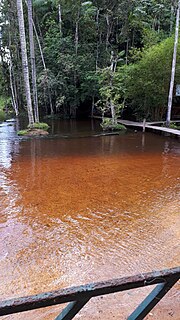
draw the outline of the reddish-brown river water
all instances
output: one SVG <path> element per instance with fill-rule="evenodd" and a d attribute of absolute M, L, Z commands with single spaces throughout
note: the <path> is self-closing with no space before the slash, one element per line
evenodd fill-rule
<path fill-rule="evenodd" d="M 180 145 L 178 140 L 149 133 L 144 134 L 131 132 L 117 136 L 107 136 L 93 137 L 89 135 L 97 133 L 99 124 L 91 123 L 95 127 L 91 128 L 89 122 L 71 122 L 71 126 L 66 122 L 54 123 L 53 135 L 48 138 L 27 140 L 16 138 L 15 125 L 1 124 L 0 129 L 0 180 L 1 184 L 0 195 L 1 210 L 0 221 L 0 298 L 4 299 L 28 295 L 81 284 L 177 266 L 180 264 L 179 238 L 180 234 Z M 140 289 L 94 299 L 77 315 L 75 319 L 125 319 L 148 292 L 148 289 Z M 180 319 L 180 314 L 178 285 L 176 285 L 146 319 Z M 62 306 L 48 308 L 4 317 L 1 319 L 41 319 L 52 320 L 61 312 Z"/>

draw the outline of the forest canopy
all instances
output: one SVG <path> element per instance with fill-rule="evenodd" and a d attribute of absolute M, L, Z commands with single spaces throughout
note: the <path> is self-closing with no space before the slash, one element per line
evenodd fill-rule
<path fill-rule="evenodd" d="M 1 0 L 0 11 L 0 91 L 6 105 L 12 106 L 17 114 L 27 111 L 26 91 L 22 69 L 22 51 L 18 15 L 18 3 L 23 5 L 25 37 L 29 70 L 29 81 L 31 93 L 32 105 L 35 121 L 44 116 L 56 116 L 64 118 L 75 118 L 79 116 L 88 116 L 94 113 L 115 113 L 119 116 L 125 114 L 132 118 L 139 120 L 145 117 L 150 120 L 159 120 L 164 119 L 167 107 L 174 41 L 174 36 L 177 6 L 177 1 L 169 0 L 96 0 L 90 1 L 76 0 L 27 0 Z M 180 79 L 179 61 L 180 55 L 178 48 L 177 64 L 175 84 L 179 83 Z"/>

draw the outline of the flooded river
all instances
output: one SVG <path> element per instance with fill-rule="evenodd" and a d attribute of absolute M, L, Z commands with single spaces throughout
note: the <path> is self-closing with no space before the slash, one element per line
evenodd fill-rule
<path fill-rule="evenodd" d="M 98 136 L 101 130 L 98 122 L 69 122 L 57 121 L 52 123 L 52 134 L 47 138 L 26 139 L 18 138 L 16 134 L 16 123 L 5 123 L 0 125 L 0 203 L 1 207 L 0 226 L 0 298 L 4 299 L 39 293 L 81 284 L 177 266 L 180 264 L 180 251 L 179 247 L 180 229 L 179 201 L 180 197 L 180 145 L 178 140 L 149 133 L 144 135 L 140 132 L 136 133 L 132 131 L 118 136 Z M 139 289 L 94 299 L 77 315 L 75 319 L 125 319 L 148 292 L 148 289 Z M 178 284 L 176 285 L 146 319 L 180 319 Z M 61 305 L 60 306 L 3 317 L 2 319 L 39 319 L 53 320 L 61 310 Z"/>

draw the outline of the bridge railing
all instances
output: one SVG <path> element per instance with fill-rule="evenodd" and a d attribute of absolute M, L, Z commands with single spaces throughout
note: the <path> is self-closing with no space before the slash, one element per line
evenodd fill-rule
<path fill-rule="evenodd" d="M 71 320 L 83 307 L 91 298 L 132 289 L 154 285 L 157 285 L 145 299 L 128 318 L 128 320 L 139 320 L 143 319 L 175 284 L 180 278 L 180 267 L 176 267 L 176 268 L 147 273 L 140 274 L 133 276 L 93 283 L 85 285 L 58 290 L 41 294 L 8 300 L 0 302 L 0 316 L 8 315 L 21 312 L 37 309 L 69 302 L 67 306 L 55 320 Z"/>

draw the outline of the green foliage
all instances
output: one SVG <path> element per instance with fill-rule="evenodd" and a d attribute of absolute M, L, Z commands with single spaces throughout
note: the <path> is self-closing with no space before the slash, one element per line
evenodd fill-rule
<path fill-rule="evenodd" d="M 12 112 L 11 99 L 9 98 L 3 97 L 5 96 L 0 96 L 0 121 L 2 122 L 7 118 L 10 116 L 12 116 Z"/>
<path fill-rule="evenodd" d="M 81 107 L 88 109 L 93 100 L 97 104 L 102 113 L 108 112 L 113 104 L 116 118 L 121 114 L 125 99 L 127 107 L 132 107 L 138 118 L 160 119 L 163 115 L 166 104 L 172 54 L 172 40 L 163 41 L 174 31 L 176 1 L 168 0 L 113 0 L 109 1 L 99 0 L 94 1 L 54 0 L 33 0 L 34 20 L 42 47 L 46 68 L 43 67 L 37 42 L 35 43 L 37 72 L 38 100 L 42 115 L 50 114 L 52 107 L 55 114 L 59 113 L 61 117 L 68 118 L 76 117 L 76 113 Z M 25 93 L 23 87 L 22 68 L 19 49 L 19 33 L 16 12 L 16 1 L 3 0 L 0 6 L 0 21 L 2 28 L 0 74 L 0 92 L 7 96 L 11 95 L 9 68 L 7 61 L 7 52 L 6 48 L 10 50 L 12 61 L 12 76 L 20 111 L 24 109 Z M 118 71 L 113 74 L 110 70 L 112 52 L 116 53 Z M 28 34 L 27 10 L 24 4 L 27 45 L 29 51 Z M 62 21 L 59 20 L 59 4 L 61 7 Z M 173 4 L 174 11 L 170 12 Z M 167 43 L 171 41 L 171 48 Z"/>
<path fill-rule="evenodd" d="M 169 126 L 169 128 L 173 129 L 180 130 L 180 125 L 179 125 L 175 123 L 171 122 Z"/>
<path fill-rule="evenodd" d="M 31 135 L 32 132 L 35 132 L 35 136 L 36 134 L 39 135 L 39 132 L 41 130 L 43 130 L 43 132 L 46 131 L 49 129 L 49 125 L 47 123 L 43 123 L 39 122 L 40 123 L 34 123 L 33 127 L 32 125 L 31 127 L 29 124 L 27 129 L 18 131 L 17 135 L 18 134 L 20 136 Z M 42 132 L 40 133 L 41 135 L 42 133 Z"/>
<path fill-rule="evenodd" d="M 116 73 L 112 72 L 110 68 L 107 68 L 100 71 L 99 72 L 99 83 L 100 87 L 99 91 L 100 95 L 100 100 L 98 100 L 97 105 L 102 114 L 103 118 L 105 114 L 111 112 L 112 117 L 114 116 L 113 123 L 117 122 L 117 118 L 119 117 L 124 106 L 123 102 L 122 101 L 123 93 L 123 89 L 121 86 L 120 82 L 116 81 Z M 112 105 L 114 110 L 114 115 L 112 113 Z"/>
<path fill-rule="evenodd" d="M 1 96 L 0 97 L 0 110 L 3 110 L 5 107 L 7 99 L 5 97 Z"/>
<path fill-rule="evenodd" d="M 108 130 L 114 131 L 118 131 L 127 130 L 125 126 L 121 124 L 117 123 L 115 124 L 113 123 L 111 118 L 103 118 L 103 120 L 101 124 L 101 128 L 102 127 L 104 131 L 110 131 Z"/>
<path fill-rule="evenodd" d="M 5 114 L 3 110 L 0 110 L 0 122 L 3 122 L 5 119 Z"/>
<path fill-rule="evenodd" d="M 40 123 L 34 123 L 33 127 L 30 128 L 33 129 L 41 129 L 47 131 L 49 129 L 49 125 L 47 123 L 43 123 L 39 122 Z M 28 127 L 29 129 L 29 126 Z"/>
<path fill-rule="evenodd" d="M 28 134 L 28 130 L 21 130 L 16 133 L 20 136 L 24 136 Z"/>
<path fill-rule="evenodd" d="M 154 29 L 146 28 L 144 28 L 143 31 L 143 36 L 142 40 L 144 48 L 145 49 L 147 49 L 159 43 L 163 40 L 164 40 L 164 34 L 159 32 L 158 34 Z"/>
<path fill-rule="evenodd" d="M 148 49 L 143 51 L 141 60 L 134 64 L 129 65 L 121 68 L 118 71 L 119 76 L 116 80 L 122 82 L 125 89 L 125 93 L 124 95 L 128 104 L 132 106 L 134 113 L 138 119 L 161 120 L 165 114 L 167 106 L 167 102 L 168 96 L 172 62 L 173 48 L 174 38 L 169 38 L 164 41 Z M 180 79 L 179 65 L 180 57 L 180 50 L 178 50 L 177 64 L 176 79 L 176 83 L 179 83 Z"/>

